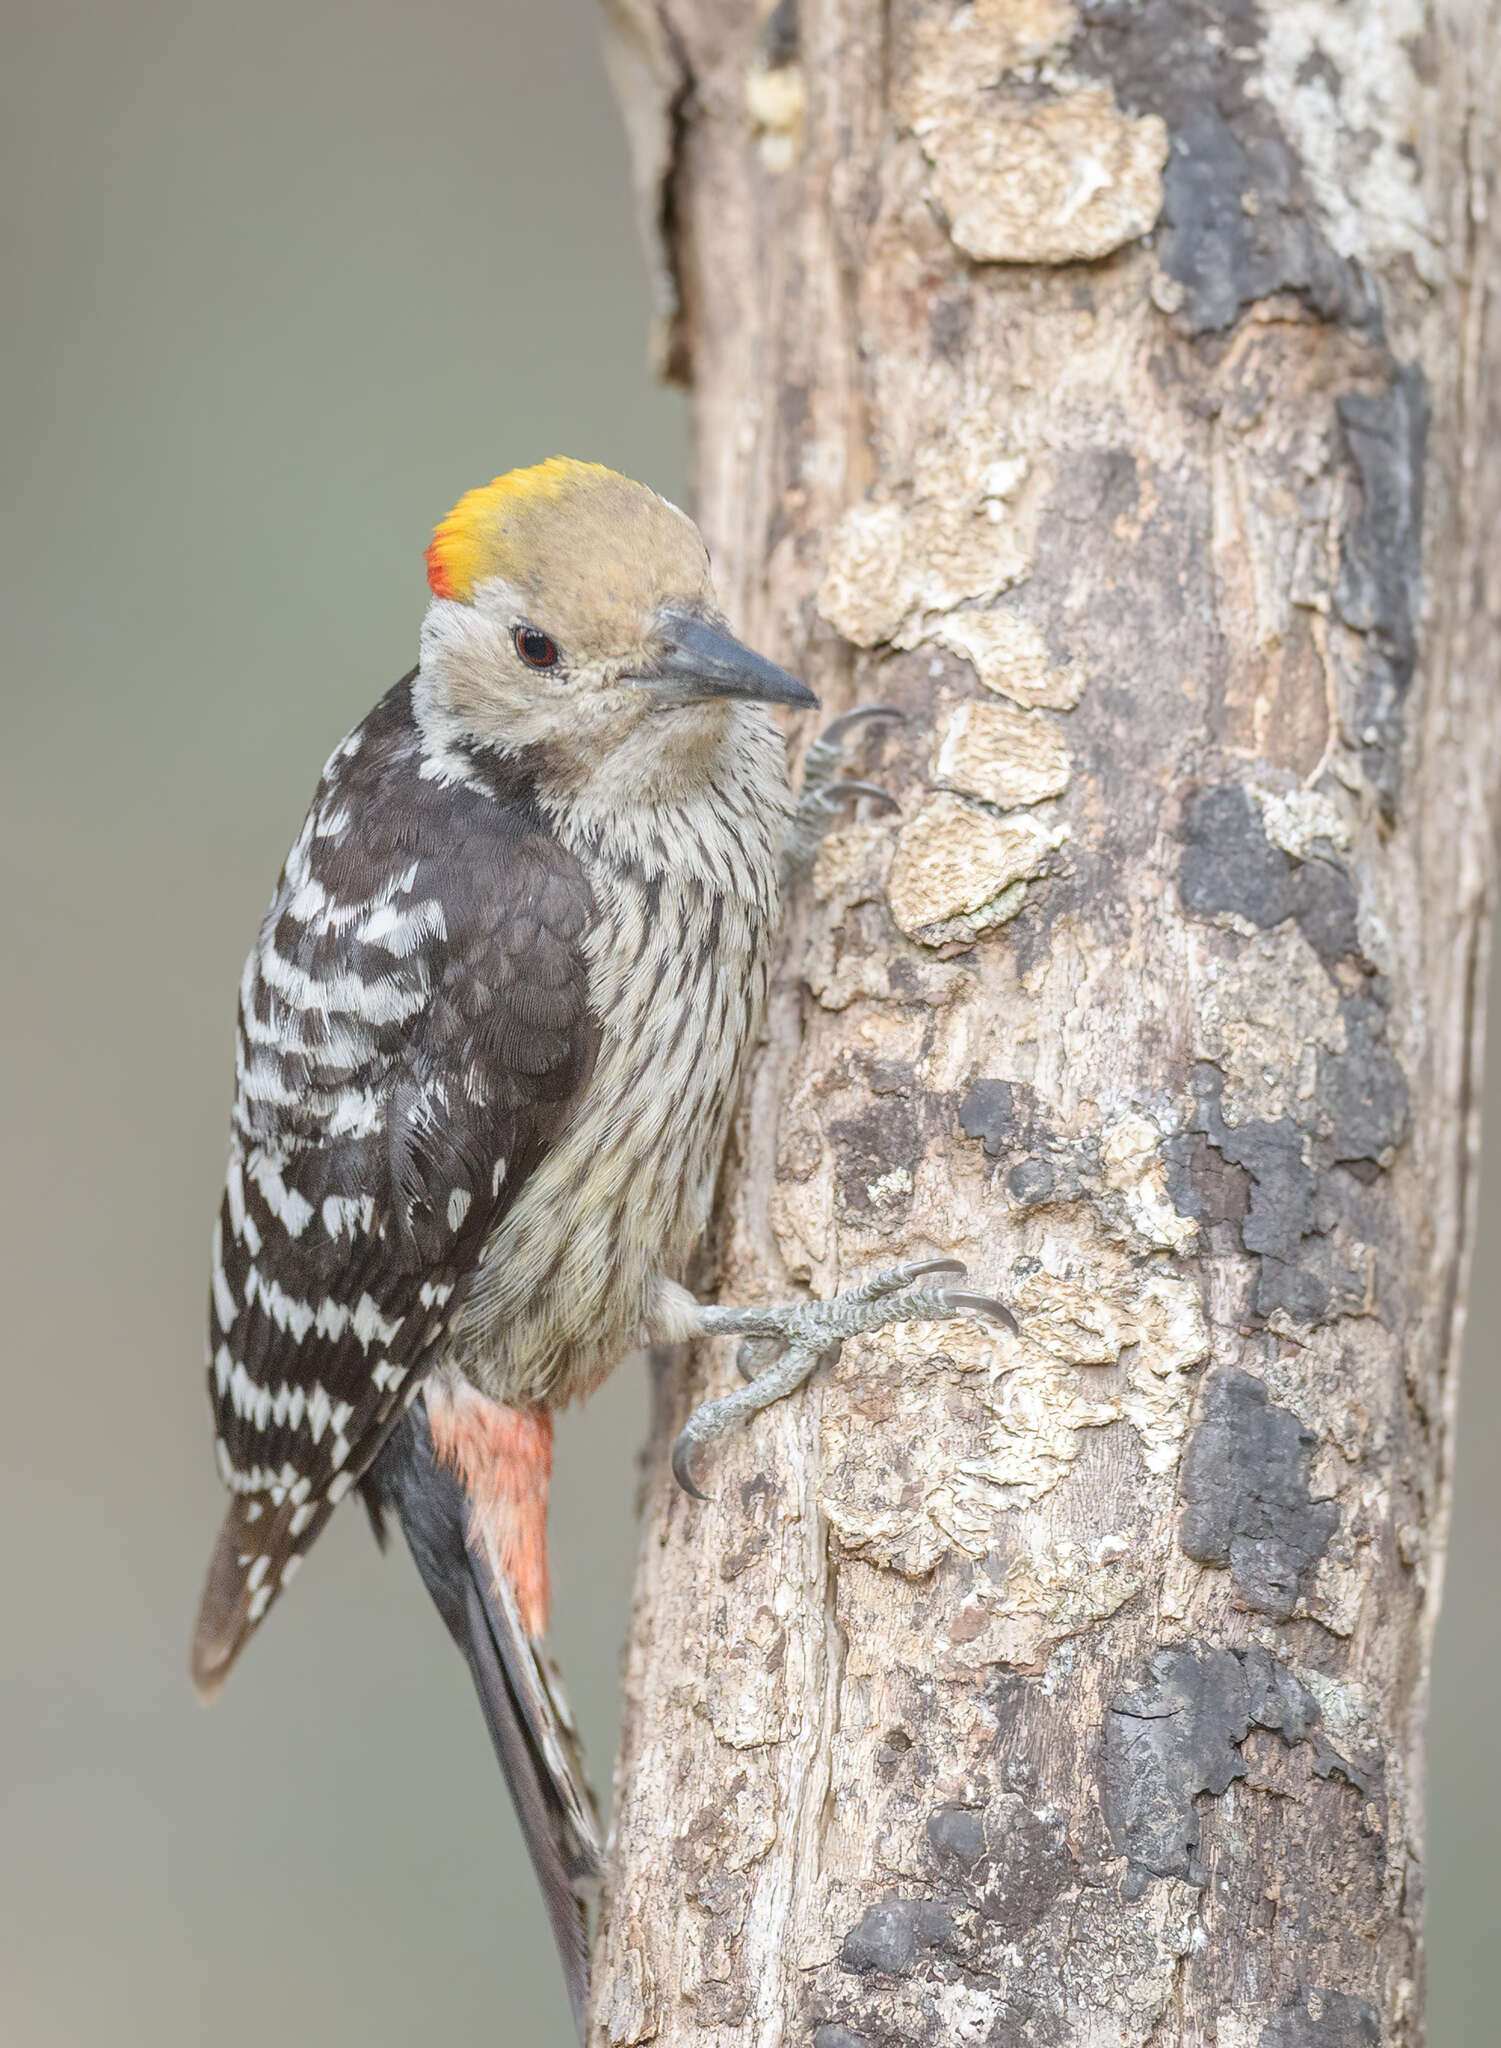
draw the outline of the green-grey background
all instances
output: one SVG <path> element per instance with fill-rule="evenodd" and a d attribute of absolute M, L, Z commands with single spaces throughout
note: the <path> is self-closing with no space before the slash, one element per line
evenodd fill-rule
<path fill-rule="evenodd" d="M 464 1675 L 401 1552 L 378 1561 L 360 1515 L 340 1517 L 212 1716 L 193 1705 L 184 1670 L 185 1638 L 220 1504 L 199 1377 L 208 1229 L 223 1164 L 235 985 L 242 956 L 327 748 L 413 658 L 427 529 L 465 486 L 555 451 L 600 458 L 681 497 L 687 468 L 685 409 L 645 374 L 646 295 L 621 136 L 598 56 L 593 0 L 254 5 L 25 1 L 6 9 L 0 132 L 6 318 L 0 1036 L 7 1052 L 0 1218 L 7 1407 L 0 1449 L 0 2040 L 17 2048 L 159 2048 L 568 2041 L 550 1944 Z M 1493 1167 L 1481 1218 L 1449 1594 L 1435 1684 L 1430 1885 L 1434 2048 L 1493 2040 L 1501 1665 L 1491 1566 L 1501 1506 L 1501 1403 L 1493 1362 L 1501 1311 L 1501 1167 Z M 554 1505 L 556 1639 L 597 1767 L 608 1776 L 645 1393 L 631 1370 L 561 1428 Z"/>

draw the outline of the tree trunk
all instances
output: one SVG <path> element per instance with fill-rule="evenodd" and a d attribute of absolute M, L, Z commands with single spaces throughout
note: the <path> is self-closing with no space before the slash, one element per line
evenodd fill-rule
<path fill-rule="evenodd" d="M 597 2043 L 1328 2048 L 1421 2041 L 1422 1713 L 1446 1522 L 1449 1442 L 1474 1194 L 1501 630 L 1501 355 L 1490 310 L 1496 5 L 1251 0 L 808 0 L 766 16 L 742 0 L 615 0 L 618 70 L 661 257 L 661 362 L 693 388 L 701 517 L 736 624 L 840 707 L 889 701 L 908 722 L 869 734 L 856 766 L 902 802 L 831 832 L 800 904 L 727 1172 L 716 1266 L 727 1301 L 821 1294 L 901 1258 L 954 1253 L 1016 1312 L 1018 1337 L 957 1321 L 848 1343 L 836 1366 L 705 1461 L 711 1505 L 681 1495 L 661 1455 L 692 1400 L 734 1384 L 729 1346 L 660 1379 L 593 2033 Z"/>

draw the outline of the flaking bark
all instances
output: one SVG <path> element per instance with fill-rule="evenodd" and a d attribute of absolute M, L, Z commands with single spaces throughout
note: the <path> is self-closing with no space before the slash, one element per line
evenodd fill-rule
<path fill-rule="evenodd" d="M 799 905 L 728 1169 L 717 1258 L 726 1300 L 824 1291 L 901 1257 L 955 1253 L 1017 1312 L 1018 1338 L 958 1324 L 855 1341 L 813 1387 L 714 1453 L 707 1507 L 675 1491 L 663 1455 L 692 1398 L 731 1383 L 729 1351 L 661 1375 L 594 2012 L 597 2044 L 1091 2044 L 1091 2048 L 1356 2048 L 1421 2041 L 1422 1721 L 1447 1513 L 1449 1442 L 1471 1223 L 1497 756 L 1501 380 L 1493 309 L 1495 6 L 1066 0 L 808 0 L 767 14 L 739 0 L 613 0 L 612 18 L 661 284 L 660 360 L 692 383 L 700 513 L 736 623 L 840 707 L 886 700 L 908 713 L 860 762 L 903 806 L 833 832 Z"/>

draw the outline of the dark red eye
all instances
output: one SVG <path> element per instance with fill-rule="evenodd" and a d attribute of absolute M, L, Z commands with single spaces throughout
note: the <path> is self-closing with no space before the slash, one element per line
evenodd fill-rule
<path fill-rule="evenodd" d="M 516 628 L 513 636 L 515 645 L 520 656 L 529 666 L 539 669 L 551 668 L 559 661 L 559 651 L 553 640 L 541 631 L 531 626 L 521 625 Z"/>

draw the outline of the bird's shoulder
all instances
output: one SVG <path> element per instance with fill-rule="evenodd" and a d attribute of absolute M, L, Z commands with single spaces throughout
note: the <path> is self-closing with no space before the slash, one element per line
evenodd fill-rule
<path fill-rule="evenodd" d="M 317 1141 L 352 1132 L 403 1085 L 433 1080 L 449 1064 L 472 1108 L 556 1099 L 576 1086 L 595 1039 L 583 939 L 594 912 L 589 877 L 539 808 L 531 763 L 430 742 L 414 714 L 410 676 L 389 693 L 331 755 L 246 964 L 240 1004 L 240 1068 L 236 1120 L 246 1138 Z"/>

